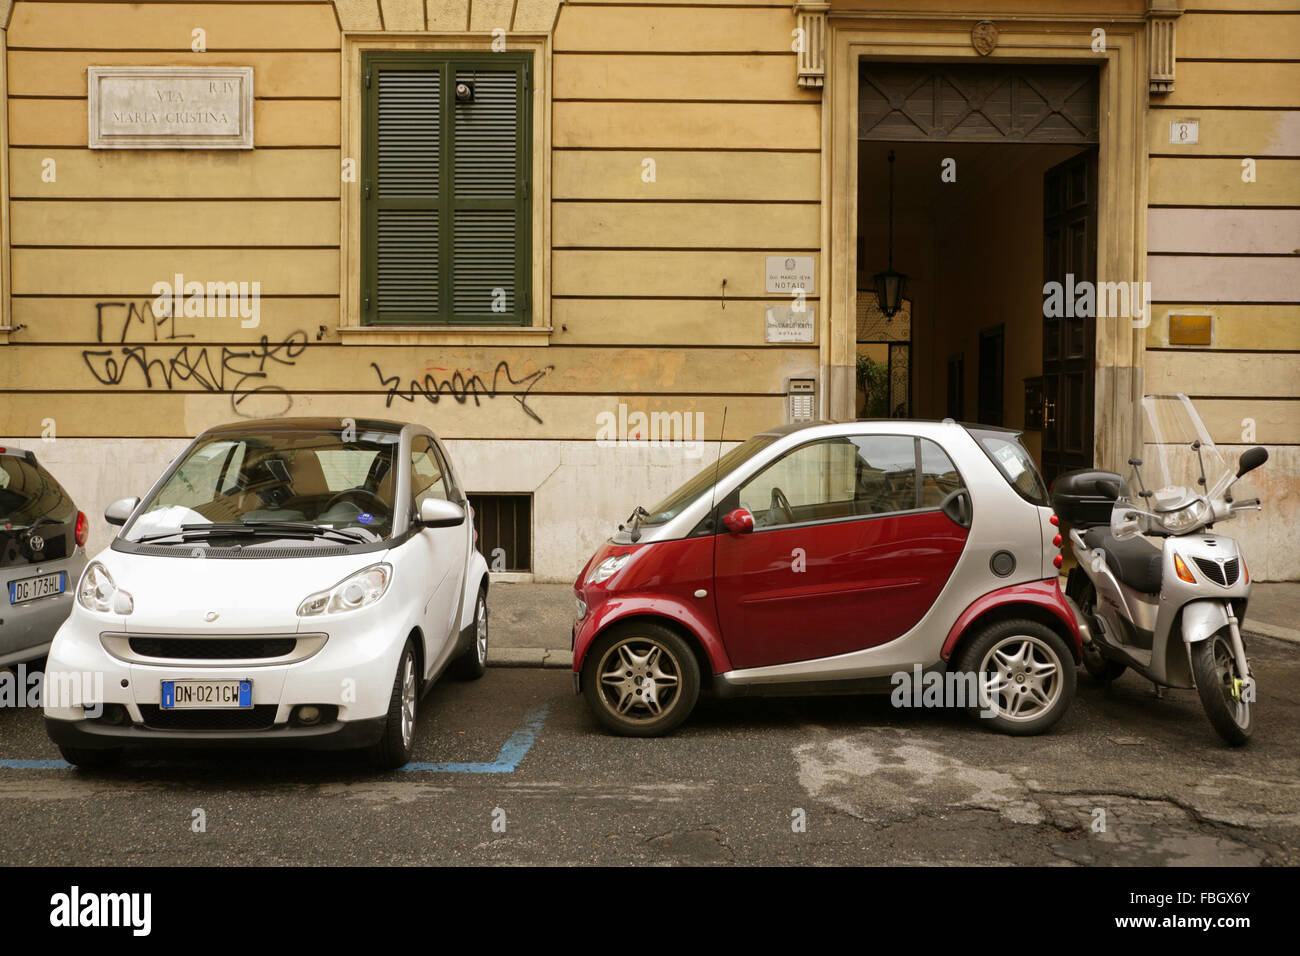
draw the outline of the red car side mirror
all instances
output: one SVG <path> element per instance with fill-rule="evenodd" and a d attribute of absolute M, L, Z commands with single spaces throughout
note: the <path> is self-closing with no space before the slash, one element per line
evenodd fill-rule
<path fill-rule="evenodd" d="M 752 533 L 754 529 L 754 517 L 746 508 L 737 508 L 723 516 L 722 522 L 729 532 L 740 534 Z"/>

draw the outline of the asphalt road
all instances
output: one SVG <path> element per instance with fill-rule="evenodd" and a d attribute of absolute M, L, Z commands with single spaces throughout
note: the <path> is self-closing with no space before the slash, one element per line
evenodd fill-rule
<path fill-rule="evenodd" d="M 689 723 L 669 739 L 619 739 L 600 732 L 563 670 L 493 669 L 477 683 L 442 682 L 425 700 L 418 730 L 417 769 L 375 775 L 347 755 L 212 753 L 133 761 L 109 775 L 66 769 L 18 769 L 12 761 L 57 759 L 35 711 L 0 708 L 0 864 L 168 865 L 353 864 L 1143 864 L 1296 865 L 1300 858 L 1300 647 L 1256 638 L 1250 648 L 1260 687 L 1256 738 L 1241 751 L 1220 745 L 1191 690 L 1154 699 L 1149 685 L 1127 674 L 1107 690 L 1082 677 L 1075 707 L 1050 735 L 1020 740 L 991 733 L 958 713 L 894 710 L 886 697 L 703 701 Z M 199 808 L 207 829 L 194 832 Z"/>

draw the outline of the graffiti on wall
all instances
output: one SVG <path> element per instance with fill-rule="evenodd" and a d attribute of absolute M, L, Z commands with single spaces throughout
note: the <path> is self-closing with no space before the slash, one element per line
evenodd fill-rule
<path fill-rule="evenodd" d="M 183 343 L 194 335 L 177 332 L 173 316 L 156 317 L 147 302 L 100 301 L 95 304 L 97 343 L 110 347 L 84 349 L 81 357 L 93 376 L 102 386 L 172 390 L 191 383 L 206 391 L 229 393 L 232 411 L 247 418 L 286 414 L 293 401 L 287 390 L 270 382 L 272 372 L 293 365 L 308 345 L 307 331 L 297 330 L 274 343 L 266 336 L 247 346 L 197 346 Z M 245 412 L 245 403 L 254 396 L 271 399 L 269 409 L 266 402 L 256 402 L 256 415 Z"/>
<path fill-rule="evenodd" d="M 388 389 L 385 407 L 390 407 L 396 398 L 413 404 L 417 395 L 435 405 L 446 395 L 462 406 L 472 399 L 476 408 L 481 406 L 481 399 L 495 399 L 504 387 L 526 386 L 523 391 L 508 393 L 531 419 L 540 424 L 543 420 L 528 403 L 529 394 L 536 385 L 555 366 L 547 366 L 515 379 L 508 361 L 498 362 L 491 376 L 490 386 L 478 373 L 455 370 L 448 376 L 445 369 L 435 369 L 427 372 L 419 379 L 413 378 L 403 385 L 403 377 L 399 375 L 386 376 L 377 363 L 371 363 L 381 385 Z"/>
<path fill-rule="evenodd" d="M 98 384 L 112 388 L 173 389 L 196 386 L 204 391 L 229 393 L 232 411 L 244 417 L 272 417 L 286 414 L 292 406 L 292 394 L 272 380 L 273 373 L 294 366 L 308 345 L 308 332 L 299 329 L 274 342 L 266 335 L 246 346 L 208 346 L 189 343 L 196 335 L 178 330 L 174 311 L 158 317 L 147 300 L 141 301 L 101 301 L 96 303 L 96 347 L 82 349 L 82 360 Z M 543 418 L 528 403 L 531 390 L 555 367 L 550 365 L 516 377 L 508 361 L 502 360 L 487 378 L 470 370 L 426 369 L 424 376 L 404 380 L 400 374 L 386 375 L 377 362 L 369 363 L 386 392 L 385 405 L 390 408 L 397 398 L 412 404 L 419 395 L 434 406 L 445 396 L 464 406 L 471 401 L 476 409 L 485 400 L 508 394 L 528 417 L 540 424 Z M 254 395 L 262 400 L 246 404 Z"/>

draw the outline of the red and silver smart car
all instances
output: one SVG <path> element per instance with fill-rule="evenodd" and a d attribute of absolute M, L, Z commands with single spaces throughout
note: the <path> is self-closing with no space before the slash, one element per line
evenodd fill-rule
<path fill-rule="evenodd" d="M 759 434 L 735 448 L 650 510 L 639 508 L 591 558 L 575 582 L 574 679 L 600 722 L 619 735 L 652 736 L 668 733 L 690 714 L 703 687 L 720 695 L 890 692 L 909 706 L 921 700 L 917 680 L 930 687 L 957 675 L 974 677 L 981 691 L 959 705 L 986 718 L 987 725 L 1012 734 L 1038 734 L 1060 719 L 1073 698 L 1081 644 L 1077 626 L 1057 583 L 1060 539 L 1044 483 L 1015 431 L 954 423 L 888 420 L 787 426 Z M 951 697 L 925 697 L 952 707 Z"/>

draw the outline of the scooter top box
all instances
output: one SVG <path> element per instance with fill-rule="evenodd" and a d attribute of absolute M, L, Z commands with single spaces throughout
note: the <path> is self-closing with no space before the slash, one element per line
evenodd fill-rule
<path fill-rule="evenodd" d="M 1074 527 L 1083 528 L 1109 524 L 1114 503 L 1120 497 L 1129 495 L 1130 491 L 1126 481 L 1116 473 L 1091 469 L 1078 469 L 1060 474 L 1053 483 L 1051 490 L 1052 509 L 1065 522 Z"/>

